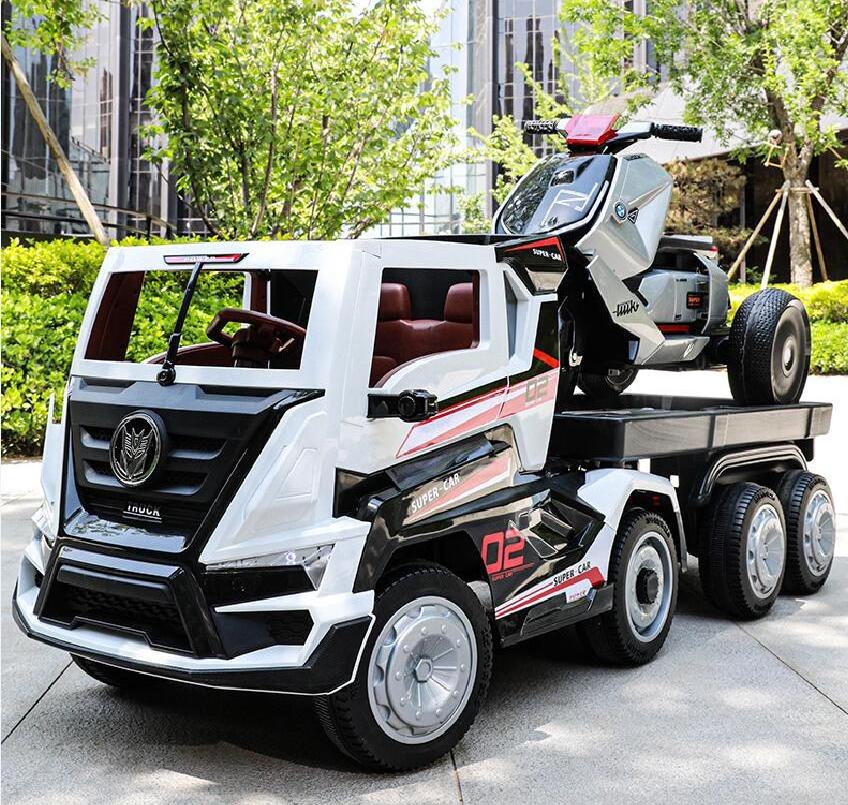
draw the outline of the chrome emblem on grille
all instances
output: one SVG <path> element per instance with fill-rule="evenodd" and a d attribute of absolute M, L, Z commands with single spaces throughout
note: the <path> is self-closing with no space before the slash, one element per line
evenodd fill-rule
<path fill-rule="evenodd" d="M 159 418 L 146 412 L 136 411 L 123 418 L 112 436 L 109 455 L 111 468 L 115 476 L 122 485 L 129 487 L 138 487 L 149 481 L 159 467 L 164 437 L 164 429 Z"/>

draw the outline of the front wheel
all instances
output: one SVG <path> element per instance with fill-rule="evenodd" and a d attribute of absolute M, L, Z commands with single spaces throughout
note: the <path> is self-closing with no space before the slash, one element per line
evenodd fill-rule
<path fill-rule="evenodd" d="M 377 595 L 374 611 L 375 621 L 353 682 L 336 693 L 316 701 L 317 713 L 329 737 L 343 752 L 364 766 L 382 770 L 404 770 L 426 765 L 451 750 L 470 727 L 486 695 L 492 666 L 492 638 L 488 617 L 474 593 L 460 578 L 441 566 L 421 564 L 402 568 Z"/>
<path fill-rule="evenodd" d="M 663 646 L 669 631 L 676 606 L 678 587 L 678 563 L 674 544 L 667 522 L 659 515 L 638 508 L 630 511 L 623 517 L 612 548 L 609 570 L 609 580 L 613 585 L 613 609 L 581 623 L 577 626 L 598 659 L 615 664 L 635 666 L 649 662 Z"/>

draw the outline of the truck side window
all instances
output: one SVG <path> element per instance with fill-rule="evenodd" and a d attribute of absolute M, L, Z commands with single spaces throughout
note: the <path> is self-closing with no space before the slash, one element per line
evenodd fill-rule
<path fill-rule="evenodd" d="M 449 351 L 475 348 L 479 340 L 479 272 L 447 269 L 388 269 L 383 272 L 370 377 L 371 387 L 380 386 L 395 369 L 411 361 L 430 355 Z"/>

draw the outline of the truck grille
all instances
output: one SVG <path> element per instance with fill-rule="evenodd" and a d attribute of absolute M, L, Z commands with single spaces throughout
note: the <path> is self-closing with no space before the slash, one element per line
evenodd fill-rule
<path fill-rule="evenodd" d="M 256 442 L 265 438 L 263 425 L 287 403 L 293 403 L 315 396 L 315 392 L 308 391 L 216 388 L 191 385 L 162 386 L 153 382 L 115 382 L 75 379 L 71 388 L 69 408 L 73 445 L 74 474 L 80 501 L 87 511 L 99 518 L 136 525 L 143 524 L 144 529 L 191 537 L 198 530 L 237 464 L 250 446 L 262 447 Z M 167 453 L 161 460 L 166 463 L 154 480 L 144 486 L 133 488 L 124 487 L 115 476 L 109 463 L 110 441 L 123 416 L 138 410 L 156 411 L 167 431 Z"/>

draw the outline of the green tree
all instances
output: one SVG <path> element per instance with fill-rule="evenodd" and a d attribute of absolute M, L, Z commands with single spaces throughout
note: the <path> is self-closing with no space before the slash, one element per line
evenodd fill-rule
<path fill-rule="evenodd" d="M 791 191 L 788 205 L 792 280 L 804 287 L 812 282 L 810 226 L 805 207 L 805 183 L 813 156 L 837 145 L 835 132 L 822 123 L 825 115 L 848 113 L 848 0 L 651 0 L 645 17 L 623 9 L 618 0 L 563 0 L 563 21 L 584 23 L 574 42 L 599 73 L 621 82 L 626 92 L 648 88 L 657 76 L 622 65 L 632 60 L 634 41 L 651 41 L 659 62 L 667 67 L 672 85 L 686 101 L 686 115 L 689 122 L 707 125 L 725 140 L 736 125 L 742 125 L 753 145 L 765 143 L 770 130 L 780 132 L 784 177 Z"/>
<path fill-rule="evenodd" d="M 178 188 L 189 196 L 212 232 L 223 236 L 329 238 L 342 233 L 354 237 L 383 220 L 392 208 L 399 206 L 430 176 L 453 159 L 454 138 L 447 75 L 428 76 L 428 65 L 434 54 L 428 42 L 435 25 L 415 0 L 386 0 L 365 6 L 355 0 L 283 0 L 264 4 L 244 0 L 152 0 L 152 21 L 160 33 L 158 77 L 149 99 L 160 119 L 158 131 L 167 135 L 167 145 L 152 157 L 169 157 Z"/>
<path fill-rule="evenodd" d="M 87 70 L 91 65 L 91 59 L 77 59 L 72 55 L 84 42 L 88 31 L 102 16 L 93 4 L 77 0 L 18 0 L 13 4 L 11 17 L 3 21 L 2 55 L 15 81 L 19 93 L 44 139 L 82 215 L 96 240 L 102 244 L 108 244 L 108 237 L 85 189 L 73 169 L 29 84 L 28 80 L 14 53 L 14 47 L 19 46 L 44 55 L 54 57 L 54 67 L 47 79 L 62 88 L 69 87 L 76 74 Z"/>

